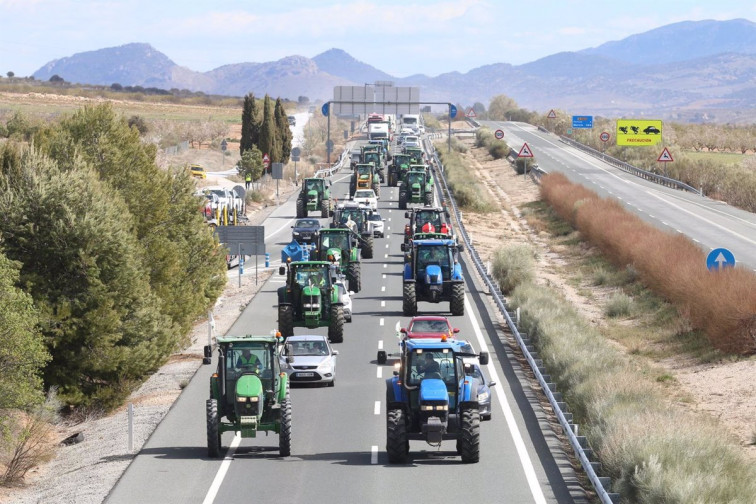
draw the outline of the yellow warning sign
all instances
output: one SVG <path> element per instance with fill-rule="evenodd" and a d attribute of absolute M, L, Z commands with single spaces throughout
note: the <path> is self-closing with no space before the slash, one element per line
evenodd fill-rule
<path fill-rule="evenodd" d="M 662 120 L 645 120 L 619 119 L 617 122 L 617 131 L 616 135 L 617 141 L 617 145 L 644 146 L 656 145 L 662 141 Z"/>

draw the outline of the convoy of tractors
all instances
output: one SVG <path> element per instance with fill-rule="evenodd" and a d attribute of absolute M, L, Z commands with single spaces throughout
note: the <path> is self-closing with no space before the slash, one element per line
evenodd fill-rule
<path fill-rule="evenodd" d="M 292 350 L 287 346 L 287 338 L 294 335 L 295 328 L 327 327 L 329 343 L 342 343 L 345 337 L 346 296 L 360 292 L 365 283 L 360 261 L 373 259 L 376 235 L 370 224 L 374 209 L 354 201 L 336 202 L 328 179 L 305 178 L 296 201 L 296 218 L 308 218 L 312 212 L 329 221 L 309 243 L 294 241 L 284 249 L 279 274 L 286 279 L 277 292 L 278 331 L 275 336 L 240 336 L 217 338 L 217 371 L 212 375 L 206 409 L 208 455 L 220 457 L 222 432 L 234 431 L 245 437 L 255 437 L 258 431 L 278 433 L 280 456 L 291 455 L 292 406 L 289 391 L 289 376 L 281 370 L 291 363 Z M 481 413 L 479 406 L 479 380 L 474 374 L 472 364 L 487 365 L 488 354 L 475 352 L 471 344 L 450 327 L 447 317 L 427 317 L 443 324 L 439 331 L 401 331 L 394 375 L 386 380 L 386 450 L 390 464 L 408 461 L 411 440 L 420 440 L 437 447 L 444 440 L 456 440 L 456 450 L 464 463 L 478 463 Z M 453 230 L 450 216 L 446 208 L 434 206 L 434 170 L 427 162 L 423 147 L 398 148 L 393 140 L 393 122 L 371 114 L 369 122 L 369 141 L 351 152 L 350 201 L 358 190 L 372 189 L 379 199 L 381 186 L 399 187 L 397 207 L 405 211 L 402 278 L 402 312 L 411 318 L 423 312 L 423 303 L 448 303 L 450 316 L 464 315 L 465 279 L 458 255 L 464 251 Z M 206 346 L 205 363 L 211 363 L 214 348 Z M 378 355 L 379 366 L 388 360 L 384 351 Z M 351 318 L 351 300 L 348 309 Z"/>

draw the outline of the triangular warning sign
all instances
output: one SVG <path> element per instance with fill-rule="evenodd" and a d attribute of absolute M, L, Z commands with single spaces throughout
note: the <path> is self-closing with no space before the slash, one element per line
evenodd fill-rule
<path fill-rule="evenodd" d="M 469 108 L 466 114 L 466 117 L 471 118 L 477 117 L 476 116 L 476 114 L 473 108 Z"/>
<path fill-rule="evenodd" d="M 666 147 L 665 147 L 657 160 L 659 162 L 672 162 L 673 160 L 671 154 Z"/>
<path fill-rule="evenodd" d="M 527 143 L 524 143 L 518 154 L 518 157 L 531 158 L 533 157 L 533 154 L 529 147 Z"/>
<path fill-rule="evenodd" d="M 554 119 L 557 117 L 555 112 L 552 108 L 546 117 L 550 119 Z"/>

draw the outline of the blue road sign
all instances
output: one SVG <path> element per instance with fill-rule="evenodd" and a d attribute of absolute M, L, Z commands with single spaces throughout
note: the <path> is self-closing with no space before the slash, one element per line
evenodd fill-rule
<path fill-rule="evenodd" d="M 326 116 L 330 115 L 329 114 L 329 103 L 331 102 L 327 102 L 325 103 L 324 103 L 321 110 L 323 115 Z"/>
<path fill-rule="evenodd" d="M 723 248 L 715 248 L 708 255 L 706 261 L 707 268 L 711 271 L 717 271 L 726 267 L 734 267 L 736 263 L 733 253 L 727 249 Z"/>
<path fill-rule="evenodd" d="M 452 118 L 456 117 L 457 113 L 457 108 L 455 105 L 451 104 L 449 106 L 449 110 L 450 118 Z"/>
<path fill-rule="evenodd" d="M 589 129 L 593 127 L 593 116 L 579 116 L 575 115 L 577 116 L 572 116 L 572 128 L 587 128 Z"/>

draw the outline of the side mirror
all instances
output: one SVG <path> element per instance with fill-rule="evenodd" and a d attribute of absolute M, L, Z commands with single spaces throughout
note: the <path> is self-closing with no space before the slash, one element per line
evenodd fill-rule
<path fill-rule="evenodd" d="M 204 348 L 203 365 L 206 365 L 211 364 L 212 360 L 212 347 L 209 345 L 205 345 Z"/>
<path fill-rule="evenodd" d="M 493 387 L 498 383 L 494 381 L 490 381 L 487 385 L 490 389 L 490 387 Z"/>
<path fill-rule="evenodd" d="M 481 365 L 487 365 L 489 362 L 489 356 L 488 352 L 481 351 L 479 355 L 479 361 Z"/>
<path fill-rule="evenodd" d="M 406 247 L 404 243 L 402 243 L 401 245 L 400 243 L 401 251 L 405 252 Z"/>
<path fill-rule="evenodd" d="M 285 275 L 286 273 L 286 269 L 283 265 L 279 267 L 279 275 Z"/>
<path fill-rule="evenodd" d="M 405 328 L 401 328 L 400 331 L 403 334 L 407 334 L 407 329 Z"/>
<path fill-rule="evenodd" d="M 409 212 L 405 212 L 405 218 L 410 218 L 410 214 Z"/>
<path fill-rule="evenodd" d="M 333 350 L 332 353 L 332 355 L 337 356 L 339 355 L 339 351 L 337 350 Z"/>
<path fill-rule="evenodd" d="M 453 333 L 456 334 L 460 332 L 460 329 L 458 328 L 453 328 Z"/>

